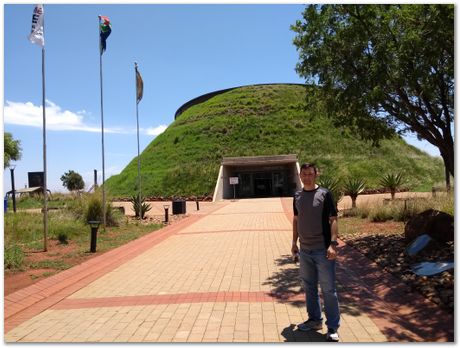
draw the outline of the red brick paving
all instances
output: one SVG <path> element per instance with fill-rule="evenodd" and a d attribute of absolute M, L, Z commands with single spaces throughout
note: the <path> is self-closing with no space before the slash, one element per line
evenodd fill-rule
<path fill-rule="evenodd" d="M 22 323 L 47 309 L 69 309 L 120 306 L 137 306 L 153 304 L 170 304 L 214 302 L 250 302 L 304 302 L 304 295 L 283 296 L 280 300 L 279 295 L 261 291 L 237 291 L 185 293 L 162 295 L 150 295 L 76 299 L 67 297 L 124 263 L 175 234 L 191 234 L 208 233 L 208 231 L 184 233 L 179 232 L 199 220 L 202 216 L 194 215 L 175 224 L 92 259 L 81 265 L 60 273 L 27 288 L 5 297 L 5 333 Z M 342 306 L 353 305 L 368 315 L 386 337 L 392 341 L 454 341 L 453 317 L 443 311 L 420 295 L 411 292 L 409 288 L 381 269 L 374 263 L 352 248 L 340 241 L 337 277 L 342 290 L 339 295 Z M 286 218 L 292 221 L 292 198 L 281 199 Z M 212 232 L 230 232 L 217 230 Z"/>
<path fill-rule="evenodd" d="M 9 295 L 4 298 L 4 332 L 6 333 L 23 322 L 33 317 L 77 291 L 136 256 L 156 245 L 185 228 L 195 223 L 206 215 L 192 215 L 187 218 L 153 233 L 148 234 L 121 247 L 108 251 L 81 264 L 59 273 Z M 209 212 L 220 209 L 222 205 L 211 208 Z"/>
<path fill-rule="evenodd" d="M 403 283 L 352 247 L 340 241 L 337 268 L 337 275 L 338 281 L 346 290 L 339 293 L 339 297 L 342 302 L 352 302 L 369 315 L 383 333 L 392 341 L 454 341 L 454 319 L 452 315 L 446 312 L 420 294 L 412 291 L 410 287 Z M 292 198 L 282 200 L 283 208 L 288 219 L 292 220 L 293 215 L 292 208 Z"/>

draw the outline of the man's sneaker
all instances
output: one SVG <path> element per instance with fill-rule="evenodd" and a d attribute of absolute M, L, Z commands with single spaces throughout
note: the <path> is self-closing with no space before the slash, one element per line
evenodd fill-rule
<path fill-rule="evenodd" d="M 315 331 L 322 330 L 322 320 L 315 320 L 309 319 L 303 323 L 297 325 L 298 329 L 301 331 L 309 331 L 313 330 Z"/>
<path fill-rule="evenodd" d="M 339 337 L 338 333 L 336 329 L 328 328 L 328 331 L 326 337 L 326 341 L 331 342 L 337 342 L 339 341 Z"/>

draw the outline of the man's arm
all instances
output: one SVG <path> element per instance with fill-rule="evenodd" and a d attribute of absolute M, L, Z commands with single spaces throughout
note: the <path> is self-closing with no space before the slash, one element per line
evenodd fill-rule
<path fill-rule="evenodd" d="M 338 225 L 337 216 L 331 216 L 329 219 L 331 230 L 331 240 L 333 241 L 337 241 L 338 235 Z"/>
<path fill-rule="evenodd" d="M 331 231 L 331 241 L 337 241 L 338 235 L 338 227 L 337 216 L 331 216 L 329 219 Z M 328 247 L 327 252 L 327 257 L 329 260 L 333 260 L 337 257 L 337 253 L 336 246 L 332 244 Z"/>
<path fill-rule="evenodd" d="M 298 211 L 296 205 L 296 199 L 294 195 L 293 204 L 293 232 L 292 241 L 291 252 L 294 257 L 299 251 L 297 244 L 298 237 L 297 222 Z"/>
<path fill-rule="evenodd" d="M 293 220 L 293 230 L 292 241 L 292 245 L 291 249 L 292 255 L 294 255 L 299 252 L 299 250 L 297 244 L 298 237 L 297 224 L 297 217 L 298 216 L 294 215 Z"/>

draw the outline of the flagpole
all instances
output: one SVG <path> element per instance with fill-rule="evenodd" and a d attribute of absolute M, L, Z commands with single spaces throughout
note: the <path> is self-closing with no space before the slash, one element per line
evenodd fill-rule
<path fill-rule="evenodd" d="M 138 104 L 137 81 L 137 62 L 135 62 L 135 76 L 136 96 L 136 110 L 137 130 L 137 137 L 138 167 L 138 179 L 139 195 L 138 199 L 139 203 L 139 218 L 141 221 L 142 217 L 142 208 L 141 201 L 142 203 L 141 194 L 141 184 L 140 163 L 140 154 L 139 133 L 139 125 L 138 108 Z"/>
<path fill-rule="evenodd" d="M 104 131 L 103 108 L 103 85 L 102 62 L 102 50 L 100 46 L 101 44 L 99 38 L 100 62 L 100 89 L 101 111 L 101 123 L 102 145 L 102 196 L 103 216 L 103 220 L 102 222 L 104 231 L 106 227 L 106 208 L 105 199 L 106 201 L 105 192 L 105 167 L 104 144 Z M 100 34 L 100 17 L 98 17 L 98 30 Z"/>
<path fill-rule="evenodd" d="M 42 102 L 43 124 L 42 132 L 43 146 L 43 194 L 44 198 L 43 207 L 44 240 L 44 252 L 48 251 L 47 250 L 48 216 L 47 177 L 46 142 L 46 109 L 45 104 L 46 100 L 45 95 L 45 56 L 44 27 L 44 6 L 37 4 L 34 9 L 32 19 L 32 27 L 31 32 L 28 37 L 29 41 L 34 44 L 40 45 L 42 49 Z"/>
<path fill-rule="evenodd" d="M 45 99 L 45 49 L 43 44 L 42 49 L 42 99 L 43 121 L 43 156 L 44 178 L 44 206 L 43 210 L 44 214 L 44 252 L 48 251 L 47 250 L 47 243 L 48 221 L 48 213 L 47 190 L 47 171 L 46 148 L 46 122 Z M 43 17 L 43 34 L 44 32 L 44 15 Z"/>

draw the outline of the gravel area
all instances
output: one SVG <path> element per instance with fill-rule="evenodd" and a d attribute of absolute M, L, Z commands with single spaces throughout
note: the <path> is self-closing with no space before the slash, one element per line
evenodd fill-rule
<path fill-rule="evenodd" d="M 384 269 L 408 285 L 414 290 L 419 292 L 431 301 L 437 304 L 449 313 L 454 313 L 454 270 L 446 271 L 430 277 L 424 276 L 418 276 L 411 271 L 410 266 L 415 263 L 427 261 L 445 261 L 454 259 L 454 242 L 442 243 L 432 242 L 423 250 L 413 257 L 407 255 L 405 252 L 407 245 L 403 234 L 379 234 L 351 233 L 340 237 L 348 244 L 354 247 L 370 259 L 374 261 Z"/>

